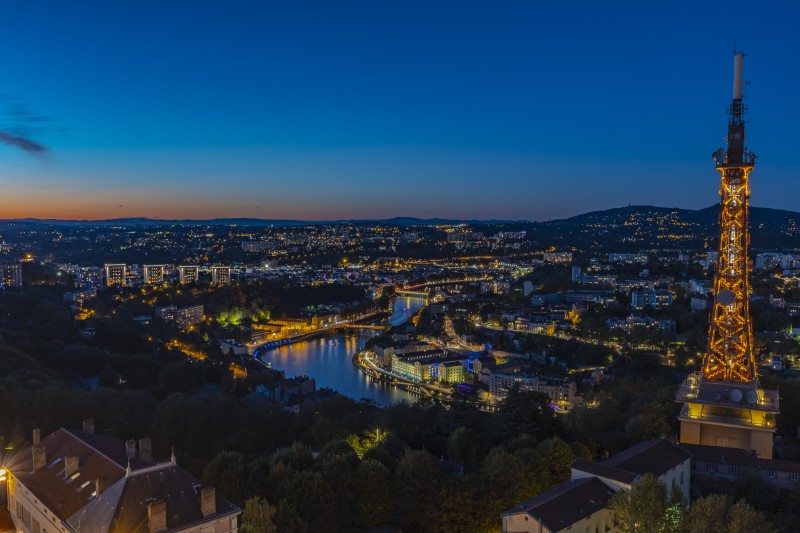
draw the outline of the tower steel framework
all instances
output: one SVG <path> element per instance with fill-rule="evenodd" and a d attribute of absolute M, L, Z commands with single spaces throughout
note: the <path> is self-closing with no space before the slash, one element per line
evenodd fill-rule
<path fill-rule="evenodd" d="M 688 376 L 679 390 L 675 400 L 684 404 L 679 417 L 681 424 L 681 441 L 685 443 L 754 450 L 757 456 L 766 459 L 772 458 L 776 415 L 780 412 L 778 391 L 762 389 L 759 384 L 755 354 L 753 350 L 751 321 L 749 305 L 749 226 L 748 214 L 750 193 L 749 176 L 754 167 L 755 156 L 745 148 L 745 107 L 742 101 L 742 54 L 736 53 L 734 57 L 734 80 L 733 99 L 729 109 L 727 148 L 718 150 L 714 155 L 721 180 L 719 255 L 713 290 L 714 300 L 710 323 L 708 346 L 700 371 Z"/>
<path fill-rule="evenodd" d="M 703 361 L 702 374 L 705 379 L 749 383 L 757 379 L 755 356 L 752 349 L 752 332 L 749 305 L 749 265 L 747 253 L 749 244 L 749 230 L 748 217 L 750 192 L 749 187 L 749 174 L 754 169 L 755 155 L 748 151 L 744 144 L 745 122 L 743 118 L 746 109 L 742 102 L 741 85 L 741 72 L 742 54 L 736 54 L 735 59 L 734 98 L 729 108 L 728 147 L 723 160 L 721 152 L 716 153 L 716 167 L 721 175 L 721 196 L 719 253 L 713 291 L 714 295 L 713 315 L 710 323 L 708 349 Z"/>

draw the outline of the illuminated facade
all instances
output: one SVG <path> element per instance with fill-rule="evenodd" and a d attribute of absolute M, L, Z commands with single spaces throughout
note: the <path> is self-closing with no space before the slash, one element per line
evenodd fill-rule
<path fill-rule="evenodd" d="M 181 284 L 187 284 L 196 283 L 199 278 L 199 267 L 195 265 L 193 266 L 187 265 L 183 265 L 178 267 L 179 276 L 179 280 Z"/>
<path fill-rule="evenodd" d="M 105 278 L 105 283 L 107 287 L 116 286 L 124 286 L 126 283 L 127 268 L 125 264 L 104 264 Z"/>
<path fill-rule="evenodd" d="M 175 321 L 180 328 L 184 329 L 192 325 L 203 321 L 204 317 L 204 305 L 194 305 L 177 309 L 175 315 Z"/>
<path fill-rule="evenodd" d="M 144 265 L 143 270 L 143 280 L 145 284 L 150 285 L 156 285 L 164 283 L 164 265 Z"/>
<path fill-rule="evenodd" d="M 212 266 L 212 283 L 216 285 L 225 285 L 230 284 L 231 280 L 231 266 Z"/>
<path fill-rule="evenodd" d="M 749 306 L 749 265 L 747 255 L 749 240 L 748 215 L 749 196 L 749 174 L 754 169 L 755 157 L 744 145 L 745 107 L 742 101 L 742 53 L 735 56 L 733 100 L 729 109 L 728 150 L 719 149 L 714 155 L 717 169 L 721 175 L 720 237 L 718 258 L 713 290 L 714 298 L 708 346 L 700 372 L 688 376 L 678 393 L 676 400 L 685 404 L 679 416 L 681 423 L 681 441 L 687 443 L 755 450 L 759 458 L 772 459 L 772 444 L 779 404 L 777 392 L 762 389 L 759 384 L 752 340 L 752 330 Z"/>

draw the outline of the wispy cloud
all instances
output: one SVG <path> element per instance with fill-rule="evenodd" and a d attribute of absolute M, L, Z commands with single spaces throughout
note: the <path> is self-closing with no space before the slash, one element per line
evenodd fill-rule
<path fill-rule="evenodd" d="M 0 143 L 17 148 L 25 152 L 38 157 L 44 157 L 49 151 L 48 147 L 33 138 L 36 136 L 45 133 L 53 128 L 53 119 L 34 112 L 28 105 L 23 102 L 6 97 L 2 99 L 12 100 L 6 107 L 0 130 Z"/>

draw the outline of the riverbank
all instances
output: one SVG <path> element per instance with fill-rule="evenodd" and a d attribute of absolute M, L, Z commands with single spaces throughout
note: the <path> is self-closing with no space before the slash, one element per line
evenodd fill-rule
<path fill-rule="evenodd" d="M 370 361 L 364 362 L 368 357 L 363 350 L 359 350 L 353 355 L 352 360 L 353 365 L 366 375 L 374 379 L 413 394 L 416 394 L 422 397 L 437 398 L 445 400 L 452 396 L 452 391 L 435 385 L 410 381 L 404 379 L 388 372 L 382 369 Z"/>

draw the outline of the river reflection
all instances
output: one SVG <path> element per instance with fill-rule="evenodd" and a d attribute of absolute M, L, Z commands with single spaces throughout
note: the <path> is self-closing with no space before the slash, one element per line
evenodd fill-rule
<path fill-rule="evenodd" d="M 375 380 L 363 373 L 352 364 L 352 357 L 356 350 L 362 347 L 377 332 L 370 330 L 357 330 L 346 333 L 331 335 L 276 348 L 263 355 L 262 360 L 267 363 L 271 363 L 273 368 L 284 371 L 287 377 L 307 375 L 315 379 L 318 388 L 326 387 L 357 400 L 363 398 L 373 400 L 382 405 L 391 405 L 406 400 L 413 403 L 417 397 L 407 392 Z M 426 301 L 422 298 L 396 298 L 393 313 L 390 319 L 391 325 L 397 325 L 409 319 Z"/>

